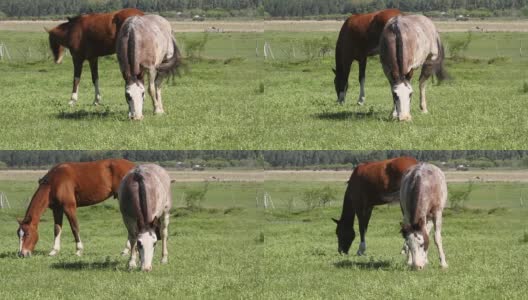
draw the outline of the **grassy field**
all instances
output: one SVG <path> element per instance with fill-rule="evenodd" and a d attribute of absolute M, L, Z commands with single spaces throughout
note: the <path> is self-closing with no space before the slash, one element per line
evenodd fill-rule
<path fill-rule="evenodd" d="M 17 259 L 16 217 L 21 216 L 36 185 L 34 181 L 3 181 L 0 188 L 9 198 L 12 208 L 0 211 L 0 262 L 3 280 L 0 299 L 34 298 L 36 294 L 40 299 L 128 297 L 132 298 L 157 297 L 297 299 L 301 297 L 310 299 L 355 297 L 364 298 L 420 298 L 427 297 L 468 299 L 523 298 L 528 290 L 528 261 L 525 254 L 528 249 L 528 209 L 518 203 L 519 195 L 528 189 L 528 184 L 508 183 L 477 183 L 467 203 L 468 210 L 459 211 L 445 210 L 444 243 L 449 269 L 443 272 L 439 269 L 436 249 L 430 252 L 431 263 L 424 272 L 408 271 L 400 252 L 402 240 L 398 233 L 398 225 L 401 215 L 397 206 L 379 207 L 374 211 L 367 238 L 367 257 L 337 255 L 334 223 L 329 218 L 339 216 L 344 183 L 340 182 L 290 182 L 269 180 L 265 182 L 210 182 L 203 210 L 185 210 L 179 196 L 185 190 L 202 188 L 204 183 L 177 183 L 172 187 L 175 203 L 169 231 L 169 264 L 162 266 L 156 261 L 150 274 L 127 271 L 127 258 L 120 256 L 126 234 L 116 202 L 112 200 L 96 206 L 78 209 L 85 251 L 82 257 L 75 257 L 73 240 L 67 225 L 62 240 L 62 250 L 58 257 L 47 257 L 52 243 L 52 219 L 50 211 L 44 215 L 40 228 L 40 241 L 32 258 Z M 335 191 L 338 198 L 327 207 L 307 211 L 302 201 L 302 193 L 309 189 L 328 186 Z M 266 211 L 261 207 L 255 207 L 255 198 L 261 198 L 265 191 L 271 196 L 276 209 Z M 463 184 L 457 183 L 454 188 L 465 188 Z"/>
<path fill-rule="evenodd" d="M 358 91 L 357 66 L 353 67 L 347 101 L 344 106 L 336 105 L 331 69 L 334 65 L 332 56 L 307 60 L 303 48 L 304 42 L 326 36 L 334 44 L 337 33 L 333 32 L 283 32 L 210 34 L 203 56 L 207 59 L 189 62 L 190 72 L 164 87 L 164 103 L 167 114 L 160 117 L 151 116 L 152 106 L 147 98 L 145 121 L 129 123 L 123 93 L 123 83 L 115 57 L 102 59 L 100 65 L 101 89 L 104 106 L 92 107 L 93 91 L 87 64 L 81 83 L 79 104 L 72 108 L 67 103 L 70 96 L 72 76 L 72 64 L 68 56 L 62 65 L 54 65 L 49 57 L 44 32 L 0 31 L 0 41 L 7 45 L 13 57 L 12 61 L 0 61 L 3 112 L 0 116 L 0 149 L 388 149 L 524 149 L 528 143 L 528 108 L 525 104 L 528 94 L 522 86 L 528 81 L 526 51 L 528 33 L 473 33 L 472 43 L 462 55 L 470 59 L 448 60 L 447 67 L 455 80 L 439 86 L 429 84 L 428 93 L 429 114 L 422 116 L 413 100 L 413 123 L 394 123 L 389 117 L 392 105 L 388 85 L 377 58 L 371 58 L 367 72 L 366 91 L 367 97 L 366 106 L 360 107 L 355 104 Z M 183 49 L 188 41 L 202 38 L 204 33 L 177 33 Z M 262 57 L 263 40 L 269 41 L 276 59 L 264 61 Z M 443 33 L 446 43 L 463 38 L 465 33 Z M 254 51 L 258 45 L 259 57 Z"/>

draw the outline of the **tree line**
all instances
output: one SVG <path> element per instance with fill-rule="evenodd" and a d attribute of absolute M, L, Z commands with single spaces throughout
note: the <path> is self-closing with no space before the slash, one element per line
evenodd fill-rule
<path fill-rule="evenodd" d="M 73 15 L 84 13 L 110 11 L 127 7 L 135 7 L 148 12 L 155 12 L 159 13 L 175 11 L 195 13 L 200 13 L 214 17 L 244 16 L 298 17 L 328 15 L 344 15 L 372 11 L 385 8 L 396 8 L 412 12 L 424 12 L 435 11 L 440 12 L 461 11 L 485 11 L 493 15 L 502 15 L 528 13 L 528 0 L 124 0 L 118 1 L 110 0 L 3 0 L 0 3 L 0 17 L 39 17 Z"/>
<path fill-rule="evenodd" d="M 516 161 L 520 167 L 528 167 L 528 151 L 486 151 L 482 150 L 468 151 L 402 151 L 398 150 L 384 151 L 245 151 L 241 150 L 171 151 L 14 151 L 2 150 L 0 154 L 0 168 L 47 168 L 58 163 L 70 161 L 89 161 L 107 158 L 123 158 L 138 162 L 154 162 L 170 167 L 176 167 L 178 162 L 197 163 L 204 164 L 208 167 L 238 167 L 242 166 L 254 168 L 300 168 L 321 166 L 325 168 L 338 165 L 350 168 L 362 162 L 367 161 L 379 160 L 407 155 L 411 156 L 423 161 L 451 162 L 456 161 L 478 162 L 488 167 L 497 166 L 511 166 L 511 161 Z"/>

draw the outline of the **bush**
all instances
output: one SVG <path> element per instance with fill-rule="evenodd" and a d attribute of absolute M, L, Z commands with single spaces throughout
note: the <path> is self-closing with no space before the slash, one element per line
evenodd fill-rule
<path fill-rule="evenodd" d="M 468 32 L 465 38 L 461 39 L 448 39 L 448 43 L 447 47 L 450 55 L 451 57 L 456 58 L 461 57 L 461 53 L 466 51 L 468 49 L 469 45 L 471 42 L 473 37 L 471 32 Z"/>
<path fill-rule="evenodd" d="M 205 196 L 208 190 L 208 184 L 207 181 L 201 189 L 192 189 L 185 191 L 184 196 L 184 200 L 187 208 L 201 208 L 203 203 L 205 200 Z"/>
<path fill-rule="evenodd" d="M 465 190 L 460 190 L 448 189 L 449 198 L 450 206 L 452 209 L 459 210 L 464 208 L 466 202 L 469 200 L 469 196 L 473 189 L 473 184 L 475 184 L 471 181 L 470 181 Z"/>
<path fill-rule="evenodd" d="M 185 50 L 187 57 L 194 58 L 201 58 L 206 45 L 208 41 L 208 33 L 204 33 L 201 39 L 188 39 L 184 40 L 185 48 Z"/>
<path fill-rule="evenodd" d="M 317 188 L 308 190 L 304 192 L 302 200 L 305 203 L 307 210 L 312 210 L 317 207 L 324 207 L 332 201 L 336 200 L 336 192 L 330 186 L 326 186 L 318 189 Z"/>

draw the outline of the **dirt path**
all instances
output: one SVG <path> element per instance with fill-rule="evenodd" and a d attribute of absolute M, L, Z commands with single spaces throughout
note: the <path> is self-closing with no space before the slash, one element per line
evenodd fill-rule
<path fill-rule="evenodd" d="M 281 20 L 261 21 L 257 20 L 253 21 L 220 21 L 210 20 L 202 22 L 184 21 L 177 21 L 171 20 L 172 27 L 175 32 L 203 32 L 213 27 L 218 28 L 226 32 L 250 32 L 261 33 L 265 31 L 311 32 L 338 32 L 343 22 L 343 21 L 330 20 L 320 21 L 303 20 L 301 21 Z M 509 21 L 489 20 L 474 20 L 463 22 L 434 20 L 440 32 L 490 31 L 511 32 L 528 32 L 528 20 L 513 20 Z M 10 20 L 8 21 L 0 21 L 0 30 L 34 32 L 44 32 L 44 27 L 51 28 L 65 21 L 42 21 L 20 20 Z"/>
<path fill-rule="evenodd" d="M 346 182 L 350 176 L 351 171 L 299 171 L 287 170 L 283 171 L 273 170 L 263 172 L 259 170 L 233 170 L 183 171 L 177 171 L 171 170 L 169 172 L 172 178 L 179 182 L 199 182 L 208 181 L 231 182 L 263 182 L 264 180 L 275 181 L 309 181 L 332 182 Z M 459 171 L 449 170 L 445 172 L 448 182 L 466 182 L 470 180 L 484 182 L 528 182 L 528 170 L 485 170 Z M 0 172 L 0 181 L 18 180 L 25 181 L 36 181 L 47 172 L 43 170 L 4 170 Z"/>

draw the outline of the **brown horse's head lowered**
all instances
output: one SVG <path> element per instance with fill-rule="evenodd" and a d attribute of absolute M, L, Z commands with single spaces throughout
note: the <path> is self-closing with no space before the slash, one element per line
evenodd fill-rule
<path fill-rule="evenodd" d="M 354 219 L 357 214 L 361 239 L 357 255 L 364 255 L 366 248 L 365 237 L 373 206 L 385 204 L 399 200 L 399 192 L 401 179 L 407 170 L 418 163 L 416 159 L 411 157 L 400 157 L 392 159 L 380 161 L 363 163 L 357 166 L 350 177 L 344 197 L 342 213 L 339 220 L 332 219 L 337 224 L 336 233 L 338 240 L 338 249 L 339 253 L 347 254 L 356 235 L 354 229 Z"/>
<path fill-rule="evenodd" d="M 39 181 L 39 185 L 31 200 L 24 217 L 19 223 L 17 234 L 19 241 L 19 256 L 28 258 L 34 250 L 39 238 L 38 227 L 41 217 L 47 208 L 51 208 L 53 212 L 54 224 L 54 241 L 53 248 L 49 255 L 54 256 L 60 252 L 60 240 L 62 229 L 63 214 L 67 215 L 76 243 L 77 255 L 81 255 L 83 248 L 79 233 L 79 227 L 76 215 L 77 207 L 97 204 L 112 196 L 116 196 L 120 182 L 127 172 L 135 166 L 132 162 L 122 159 L 108 159 L 91 162 L 73 163 L 62 163 L 55 166 Z"/>

